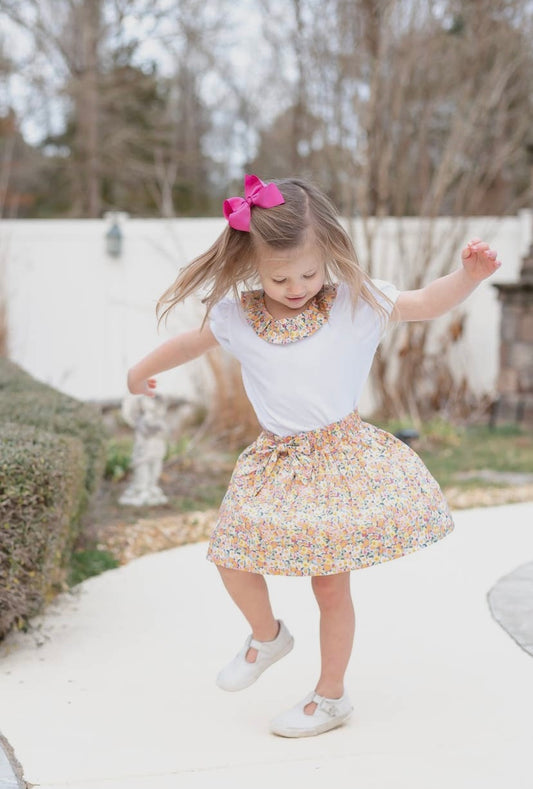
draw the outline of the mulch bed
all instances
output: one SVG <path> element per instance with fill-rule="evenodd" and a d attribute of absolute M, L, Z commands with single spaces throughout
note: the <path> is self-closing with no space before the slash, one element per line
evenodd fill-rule
<path fill-rule="evenodd" d="M 185 488 L 189 494 L 194 487 L 194 476 L 190 469 L 177 480 L 177 468 L 175 474 L 166 473 L 161 485 L 169 497 L 169 503 L 161 507 L 122 507 L 116 502 L 124 486 L 116 483 L 107 483 L 109 489 L 101 495 L 98 509 L 93 510 L 86 532 L 92 536 L 98 549 L 109 551 L 121 565 L 147 554 L 209 539 L 217 517 L 217 507 L 182 512 L 179 507 L 180 497 L 179 491 Z M 472 488 L 447 488 L 444 493 L 452 509 L 494 506 L 516 502 L 533 501 L 533 484 L 527 485 Z M 195 481 L 200 485 L 206 485 L 205 471 Z M 226 479 L 230 477 L 226 471 L 222 476 Z"/>
<path fill-rule="evenodd" d="M 105 479 L 84 517 L 79 548 L 91 546 L 111 553 L 121 565 L 144 555 L 208 539 L 216 521 L 218 507 L 230 478 L 237 452 L 221 448 L 224 444 L 210 440 L 204 433 L 202 440 L 196 440 L 183 455 L 172 458 L 165 463 L 160 484 L 169 500 L 166 505 L 143 507 L 123 506 L 117 502 L 130 480 L 129 476 L 118 482 Z M 448 487 L 443 490 L 452 509 L 494 506 L 516 502 L 533 501 L 533 482 L 526 484 L 506 484 L 477 487 Z M 115 436 L 131 435 L 131 430 L 121 423 L 116 412 L 107 415 Z"/>

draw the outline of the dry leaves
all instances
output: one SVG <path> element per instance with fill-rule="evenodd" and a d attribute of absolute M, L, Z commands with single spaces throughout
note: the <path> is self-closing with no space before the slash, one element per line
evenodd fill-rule
<path fill-rule="evenodd" d="M 122 564 L 126 564 L 130 561 L 141 556 L 186 544 L 208 539 L 216 521 L 217 509 L 197 511 L 155 518 L 143 518 L 132 524 L 123 522 L 109 526 L 106 530 L 99 535 L 98 549 L 108 551 Z"/>
<path fill-rule="evenodd" d="M 533 484 L 528 484 L 524 485 L 480 487 L 471 489 L 456 487 L 445 488 L 444 492 L 447 500 L 452 509 L 461 509 L 477 507 L 499 506 L 505 504 L 533 501 Z"/>
<path fill-rule="evenodd" d="M 98 548 L 109 552 L 123 565 L 141 556 L 191 543 L 208 540 L 214 527 L 218 511 L 213 509 L 153 518 L 142 518 L 132 524 L 123 522 L 113 524 L 99 534 Z M 458 487 L 445 489 L 446 499 L 452 509 L 462 509 L 474 507 L 496 506 L 509 503 L 533 501 L 533 484 L 510 486 L 486 487 L 467 489 Z"/>

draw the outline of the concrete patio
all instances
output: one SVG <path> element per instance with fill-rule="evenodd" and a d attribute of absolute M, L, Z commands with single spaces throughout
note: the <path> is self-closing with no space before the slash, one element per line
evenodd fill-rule
<path fill-rule="evenodd" d="M 241 646 L 249 629 L 223 590 L 216 568 L 205 560 L 205 542 L 147 556 L 82 583 L 73 593 L 59 597 L 28 633 L 14 633 L 0 644 L 0 730 L 13 748 L 27 782 L 43 789 L 203 789 L 221 787 L 264 789 L 298 783 L 312 789 L 329 785 L 344 789 L 531 789 L 533 782 L 531 759 L 533 692 L 533 657 L 511 637 L 492 616 L 486 596 L 500 579 L 533 559 L 533 503 L 456 512 L 456 530 L 442 542 L 409 556 L 351 574 L 357 621 L 356 642 L 346 684 L 356 710 L 347 725 L 318 737 L 291 741 L 268 734 L 269 718 L 295 703 L 314 687 L 318 668 L 317 610 L 308 579 L 276 577 L 269 579 L 275 614 L 284 619 L 296 639 L 293 652 L 266 672 L 251 688 L 236 694 L 223 693 L 213 682 L 217 671 Z M 524 633 L 530 626 L 533 645 L 533 601 L 522 600 Z M 3 766 L 0 747 L 0 788 L 17 787 Z"/>

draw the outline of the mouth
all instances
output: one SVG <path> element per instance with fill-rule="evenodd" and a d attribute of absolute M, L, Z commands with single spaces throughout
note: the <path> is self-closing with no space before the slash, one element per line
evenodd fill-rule
<path fill-rule="evenodd" d="M 287 297 L 287 300 L 290 302 L 298 302 L 303 300 L 304 298 L 305 300 L 305 296 L 301 296 L 303 297 Z"/>

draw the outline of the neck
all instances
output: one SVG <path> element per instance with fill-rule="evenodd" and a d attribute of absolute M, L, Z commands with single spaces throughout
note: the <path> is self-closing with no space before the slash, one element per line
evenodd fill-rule
<path fill-rule="evenodd" d="M 316 297 L 313 297 L 307 301 L 304 305 L 296 309 L 291 309 L 290 307 L 274 301 L 263 291 L 263 298 L 266 309 L 268 312 L 274 319 L 279 320 L 286 318 L 295 317 L 305 311 L 309 305 Z"/>

